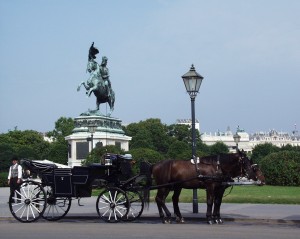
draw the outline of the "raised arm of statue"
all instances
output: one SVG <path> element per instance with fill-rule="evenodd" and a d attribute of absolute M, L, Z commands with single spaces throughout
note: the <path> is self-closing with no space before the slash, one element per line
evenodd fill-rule
<path fill-rule="evenodd" d="M 88 61 L 96 59 L 96 54 L 100 53 L 99 52 L 99 51 L 98 49 L 94 47 L 94 42 L 93 42 L 89 50 Z"/>

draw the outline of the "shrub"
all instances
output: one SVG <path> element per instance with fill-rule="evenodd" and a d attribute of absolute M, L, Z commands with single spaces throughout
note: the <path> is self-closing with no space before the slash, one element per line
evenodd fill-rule
<path fill-rule="evenodd" d="M 0 187 L 7 187 L 8 186 L 7 182 L 7 178 L 8 174 L 9 173 L 3 172 L 1 173 L 0 174 Z"/>
<path fill-rule="evenodd" d="M 263 158 L 260 162 L 260 166 L 263 173 L 266 179 L 266 183 L 270 185 L 293 186 L 300 186 L 300 152 L 292 151 L 280 151 L 282 152 L 272 153 Z"/>

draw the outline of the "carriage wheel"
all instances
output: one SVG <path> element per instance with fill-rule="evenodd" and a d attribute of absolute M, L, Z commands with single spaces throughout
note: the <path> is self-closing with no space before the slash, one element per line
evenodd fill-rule
<path fill-rule="evenodd" d="M 130 190 L 126 191 L 126 194 L 130 203 L 129 211 L 127 215 L 128 216 L 123 217 L 122 220 L 127 221 L 133 221 L 141 216 L 142 213 L 144 208 L 144 201 L 140 193 L 140 192 L 133 190 Z"/>
<path fill-rule="evenodd" d="M 124 191 L 118 188 L 108 188 L 102 192 L 98 197 L 96 203 L 96 208 L 97 212 L 99 215 L 104 221 L 113 223 L 114 222 L 119 222 L 124 217 L 126 217 L 127 213 L 128 213 L 130 204 L 126 194 Z"/>
<path fill-rule="evenodd" d="M 27 222 L 27 223 L 35 221 L 40 218 L 43 214 L 45 210 L 46 206 L 46 194 L 43 188 L 39 183 L 32 181 L 26 181 L 21 184 L 19 188 L 15 190 L 14 195 L 11 195 L 9 199 L 9 207 L 12 214 L 15 218 L 21 222 Z"/>
<path fill-rule="evenodd" d="M 53 188 L 49 186 L 45 186 L 47 187 L 44 187 L 47 197 L 47 201 L 46 208 L 42 216 L 43 216 L 43 218 L 49 221 L 55 221 L 60 219 L 64 217 L 68 212 L 70 210 L 71 204 L 72 199 L 69 197 L 55 197 L 53 194 Z"/>

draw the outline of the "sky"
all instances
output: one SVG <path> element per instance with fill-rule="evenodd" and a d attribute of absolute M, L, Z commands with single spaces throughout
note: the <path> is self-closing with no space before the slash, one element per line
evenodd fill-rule
<path fill-rule="evenodd" d="M 41 132 L 52 131 L 55 127 L 55 122 L 61 117 L 77 117 L 82 113 L 95 107 L 95 96 L 86 97 L 84 90 L 77 92 L 79 83 L 88 79 L 89 75 L 86 71 L 89 47 L 93 41 L 99 50 L 96 61 L 100 64 L 102 56 L 107 56 L 111 83 L 116 95 L 115 109 L 111 116 L 121 119 L 124 124 L 142 121 L 151 118 L 158 118 L 167 125 L 175 123 L 177 119 L 191 119 L 191 102 L 181 78 L 190 68 L 193 63 L 196 71 L 204 77 L 200 90 L 195 102 L 195 114 L 200 123 L 201 132 L 225 131 L 228 125 L 234 132 L 237 126 L 250 133 L 275 129 L 279 131 L 291 132 L 295 126 L 300 127 L 300 111 L 298 105 L 300 101 L 300 1 L 296 0 L 226 0 L 113 0 L 109 1 L 101 0 L 0 0 L 0 133 L 5 133 L 16 128 L 20 130 L 32 129 Z M 110 110 L 107 104 L 101 104 L 100 109 L 104 114 Z"/>

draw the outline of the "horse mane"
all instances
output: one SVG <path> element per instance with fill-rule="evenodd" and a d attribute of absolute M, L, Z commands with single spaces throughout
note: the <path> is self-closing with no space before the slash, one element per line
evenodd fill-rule
<path fill-rule="evenodd" d="M 225 164 L 231 161 L 234 158 L 236 157 L 232 157 L 238 155 L 235 153 L 230 153 L 228 154 L 224 153 L 220 153 L 222 154 L 206 156 L 200 158 L 200 163 L 209 164 L 217 164 L 218 160 L 220 160 L 220 163 L 225 163 Z"/>

